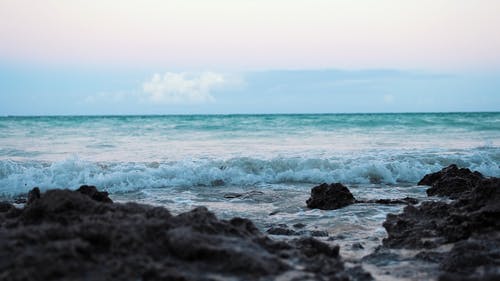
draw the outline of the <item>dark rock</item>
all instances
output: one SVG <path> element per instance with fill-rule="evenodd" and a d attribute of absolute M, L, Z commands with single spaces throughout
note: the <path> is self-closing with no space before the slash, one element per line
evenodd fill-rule
<path fill-rule="evenodd" d="M 459 168 L 455 165 L 451 165 L 438 172 L 426 175 L 423 179 L 419 181 L 418 185 L 427 185 L 432 186 L 426 191 L 429 196 L 448 196 L 452 198 L 458 198 L 462 193 L 470 191 L 475 187 L 478 182 L 484 179 L 483 175 L 477 171 L 473 172 L 466 168 Z"/>
<path fill-rule="evenodd" d="M 365 203 L 380 204 L 385 205 L 404 204 L 410 204 L 415 205 L 413 204 L 418 204 L 419 201 L 417 199 L 410 197 L 404 197 L 406 198 L 396 199 L 384 199 L 368 200 L 364 201 L 356 200 L 355 204 L 356 203 Z"/>
<path fill-rule="evenodd" d="M 269 234 L 274 235 L 284 235 L 289 236 L 293 235 L 297 235 L 299 234 L 295 231 L 287 228 L 279 227 L 273 227 L 267 230 L 268 235 Z"/>
<path fill-rule="evenodd" d="M 360 250 L 364 249 L 364 246 L 360 243 L 359 242 L 357 243 L 352 244 L 351 248 L 354 250 Z"/>
<path fill-rule="evenodd" d="M 473 234 L 477 234 L 487 232 L 498 232 L 500 229 L 500 197 L 500 179 L 496 178 L 481 180 L 471 192 L 465 193 L 456 201 L 449 204 L 442 202 L 423 202 L 418 208 L 410 205 L 405 208 L 402 214 L 398 215 L 389 214 L 383 225 L 389 234 L 383 243 L 391 247 L 419 248 L 424 247 L 431 248 L 444 243 L 454 242 L 468 238 Z"/>
<path fill-rule="evenodd" d="M 388 214 L 386 220 L 383 225 L 388 233 L 388 237 L 383 240 L 384 245 L 393 248 L 431 248 L 449 241 L 442 236 L 442 230 L 446 228 L 447 219 L 450 215 L 450 209 L 448 204 L 440 202 L 423 202 L 421 206 L 417 207 L 409 205 L 404 209 L 402 214 L 397 215 L 393 214 Z"/>
<path fill-rule="evenodd" d="M 12 209 L 14 208 L 14 206 L 8 202 L 0 201 L 0 213 L 3 212 L 7 212 Z"/>
<path fill-rule="evenodd" d="M 419 253 L 414 257 L 417 259 L 429 262 L 438 263 L 440 263 L 444 258 L 445 253 L 440 252 L 428 251 L 423 251 Z"/>
<path fill-rule="evenodd" d="M 83 185 L 78 189 L 76 191 L 88 196 L 92 199 L 99 202 L 108 203 L 112 203 L 113 201 L 107 196 L 110 195 L 106 192 L 102 192 L 98 191 L 96 187 L 94 186 Z"/>
<path fill-rule="evenodd" d="M 302 223 L 297 223 L 293 225 L 294 228 L 301 229 L 305 227 L 306 227 L 306 225 Z"/>
<path fill-rule="evenodd" d="M 337 209 L 353 204 L 355 200 L 352 194 L 349 189 L 340 183 L 329 184 L 324 183 L 320 185 L 313 187 L 311 191 L 311 197 L 306 201 L 307 207 L 313 209 L 332 210 Z"/>
<path fill-rule="evenodd" d="M 34 201 L 39 199 L 40 197 L 40 189 L 38 187 L 34 187 L 28 194 L 28 198 L 26 204 L 30 204 L 34 202 Z"/>
<path fill-rule="evenodd" d="M 322 254 L 331 258 L 339 258 L 339 246 L 335 246 L 333 247 L 325 243 L 310 237 L 301 238 L 295 241 L 295 243 L 308 257 L 315 256 Z"/>
<path fill-rule="evenodd" d="M 500 280 L 500 237 L 484 237 L 487 239 L 472 239 L 461 241 L 455 244 L 451 251 L 445 255 L 443 260 L 441 263 L 441 268 L 446 272 L 464 275 L 473 275 L 477 278 L 480 273 L 475 271 L 480 267 L 483 274 L 488 273 L 490 274 L 495 273 L 498 279 L 496 280 Z"/>
<path fill-rule="evenodd" d="M 475 181 L 473 187 L 461 193 L 455 193 L 457 200 L 450 203 L 440 202 L 424 202 L 418 207 L 410 205 L 405 208 L 402 214 L 397 215 L 389 214 L 383 225 L 388 232 L 388 236 L 383 242 L 384 247 L 422 249 L 431 249 L 449 243 L 455 243 L 451 251 L 446 253 L 437 253 L 430 251 L 424 251 L 418 254 L 415 258 L 440 263 L 441 269 L 446 272 L 438 280 L 500 280 L 500 178 L 484 178 L 476 173 L 460 171 L 470 176 L 468 185 Z M 452 167 L 444 173 L 457 173 L 458 168 Z M 426 183 L 437 178 L 433 176 L 426 179 Z M 438 183 L 442 179 L 437 179 Z"/>
<path fill-rule="evenodd" d="M 370 281 L 374 280 L 371 274 L 363 270 L 361 266 L 357 266 L 347 269 L 347 273 L 351 279 L 351 280 L 356 281 Z"/>
<path fill-rule="evenodd" d="M 234 280 L 272 280 L 289 271 L 298 272 L 312 280 L 348 280 L 349 276 L 339 255 L 339 248 L 311 238 L 301 238 L 289 242 L 275 241 L 260 232 L 250 220 L 239 218 L 220 220 L 203 206 L 173 217 L 167 209 L 132 203 L 120 204 L 95 200 L 95 192 L 83 192 L 64 190 L 49 190 L 20 210 L 10 205 L 7 212 L 0 212 L 0 280 Z"/>
<path fill-rule="evenodd" d="M 452 273 L 447 273 L 440 276 L 439 275 L 438 281 L 499 281 L 500 277 L 498 273 L 498 269 L 493 272 L 481 272 L 476 275 L 463 275 Z"/>
<path fill-rule="evenodd" d="M 303 266 L 304 266 L 306 271 L 318 273 L 314 276 L 310 276 L 307 280 L 320 280 L 343 281 L 351 280 L 349 276 L 345 270 L 344 266 L 340 259 L 339 250 L 339 246 L 331 246 L 328 244 L 315 239 L 311 237 L 304 237 L 306 238 L 301 238 L 290 241 L 290 243 L 295 248 L 300 249 L 300 257 L 306 261 Z M 305 278 L 300 278 L 297 280 L 302 280 Z"/>
<path fill-rule="evenodd" d="M 317 230 L 312 230 L 309 232 L 311 236 L 316 237 L 328 237 L 329 235 L 327 231 Z"/>

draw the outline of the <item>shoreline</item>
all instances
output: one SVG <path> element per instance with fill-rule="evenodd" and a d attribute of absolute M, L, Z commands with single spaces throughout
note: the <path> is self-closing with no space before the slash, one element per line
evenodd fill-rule
<path fill-rule="evenodd" d="M 209 265 L 214 268 L 215 279 L 230 276 L 242 280 L 250 276 L 260 280 L 304 278 L 312 280 L 330 280 L 329 275 L 314 268 L 313 264 L 334 262 L 332 268 L 339 280 L 372 280 L 364 268 L 373 273 L 385 264 L 392 262 L 423 262 L 436 272 L 434 278 L 441 280 L 477 280 L 477 268 L 483 268 L 483 280 L 492 280 L 500 276 L 500 264 L 494 257 L 494 253 L 487 249 L 475 253 L 475 257 L 486 257 L 481 264 L 474 264 L 467 255 L 464 262 L 473 264 L 464 271 L 452 263 L 466 250 L 470 251 L 483 245 L 492 245 L 498 249 L 499 224 L 487 219 L 500 211 L 499 203 L 482 195 L 487 189 L 491 198 L 498 198 L 500 180 L 496 178 L 485 178 L 480 174 L 450 166 L 439 172 L 427 175 L 420 183 L 430 186 L 431 195 L 449 196 L 456 198 L 449 202 L 427 200 L 417 205 L 410 204 L 399 214 L 389 214 L 383 225 L 389 234 L 379 247 L 359 260 L 345 259 L 340 254 L 335 237 L 309 231 L 301 232 L 299 225 L 270 228 L 267 234 L 258 230 L 252 221 L 245 219 L 235 219 L 239 227 L 242 222 L 246 225 L 240 234 L 241 229 L 233 230 L 232 220 L 219 220 L 204 207 L 174 216 L 166 209 L 133 203 L 105 203 L 108 194 L 88 186 L 86 191 L 48 191 L 40 195 L 32 191 L 24 209 L 15 208 L 10 203 L 1 203 L 0 208 L 0 234 L 4 239 L 4 249 L 22 259 L 27 251 L 34 252 L 42 261 L 44 253 L 37 252 L 35 244 L 48 243 L 59 255 L 70 254 L 75 258 L 81 258 L 78 248 L 69 253 L 63 248 L 58 248 L 58 243 L 69 243 L 71 251 L 74 239 L 86 241 L 85 255 L 104 257 L 118 237 L 101 233 L 88 241 L 85 231 L 78 228 L 88 223 L 87 219 L 108 221 L 112 233 L 124 223 L 136 223 L 142 227 L 148 227 L 149 215 L 156 220 L 174 220 L 174 224 L 159 224 L 169 230 L 182 232 L 181 236 L 167 236 L 176 238 L 174 244 L 185 239 L 184 235 L 192 235 L 197 243 L 203 244 L 214 239 L 221 243 L 214 247 L 208 245 L 201 249 L 190 249 L 194 241 L 184 245 L 183 250 L 172 250 L 172 240 L 164 253 L 181 268 L 199 267 L 205 269 Z M 251 260 L 273 257 L 274 267 L 279 268 L 284 264 L 290 266 L 280 270 L 274 270 L 256 262 L 256 268 L 248 271 L 239 268 L 235 271 L 226 272 L 227 267 L 233 262 L 224 259 L 226 254 L 235 257 L 243 256 Z M 61 224 L 79 230 L 66 237 L 51 239 L 45 231 L 47 226 L 63 232 Z M 0 275 L 8 280 L 19 280 L 16 271 L 7 271 L 13 266 L 0 263 Z M 399 272 L 394 268 L 400 279 L 418 280 L 418 272 Z M 205 280 L 200 276 L 184 276 L 182 270 L 175 273 L 179 280 Z M 163 243 L 150 245 L 143 237 L 134 242 L 146 247 L 161 247 Z M 94 266 L 99 267 L 103 274 L 115 272 L 113 268 L 107 269 L 98 264 L 89 264 L 87 270 Z M 207 261 L 205 255 L 219 257 L 222 264 L 217 265 L 218 261 Z M 116 219 L 108 213 L 119 213 L 125 220 Z M 131 215 L 142 216 L 144 221 L 131 220 Z M 99 247 L 102 239 L 107 246 L 103 249 L 95 249 L 95 244 Z M 352 251 L 363 249 L 362 244 L 353 246 Z M 301 258 L 290 260 L 290 251 Z M 184 256 L 185 251 L 194 251 L 194 256 Z M 410 256 L 397 255 L 398 251 L 402 253 L 413 252 Z M 216 237 L 204 237 L 207 230 Z M 38 242 L 33 245 L 25 244 L 33 239 Z M 31 233 L 28 238 L 23 236 L 28 229 Z M 81 206 L 91 206 L 91 213 Z M 142 280 L 155 280 L 146 278 L 150 275 L 142 275 Z M 249 248 L 248 241 L 258 244 Z M 463 234 L 457 237 L 450 234 L 456 232 Z M 462 221 L 456 222 L 456 216 L 462 217 Z M 201 224 L 191 224 L 201 218 Z M 382 280 L 385 275 L 374 275 Z M 115 261 L 121 263 L 120 258 L 115 256 Z M 264 250 L 251 250 L 254 246 Z M 19 242 L 24 248 L 17 249 Z M 148 257 L 150 253 L 144 253 L 144 258 Z M 440 210 L 435 216 L 433 210 Z M 200 250 L 202 259 L 198 261 Z M 193 231 L 185 232 L 186 227 Z M 122 252 L 127 249 L 114 249 Z M 27 280 L 39 280 L 35 277 Z M 245 249 L 239 252 L 234 249 Z M 179 226 L 184 230 L 176 230 Z M 127 248 L 123 245 L 117 248 Z"/>

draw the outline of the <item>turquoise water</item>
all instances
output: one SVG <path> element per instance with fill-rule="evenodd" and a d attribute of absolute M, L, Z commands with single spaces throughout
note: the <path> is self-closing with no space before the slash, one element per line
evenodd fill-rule
<path fill-rule="evenodd" d="M 243 115 L 129 116 L 102 117 L 98 116 L 44 117 L 0 117 L 0 194 L 14 194 L 26 191 L 33 186 L 74 188 L 82 184 L 94 184 L 113 192 L 135 191 L 140 189 L 197 186 L 211 186 L 216 181 L 222 180 L 228 185 L 248 186 L 257 184 L 316 183 L 337 181 L 356 184 L 382 183 L 386 184 L 415 183 L 425 174 L 452 163 L 478 170 L 489 176 L 500 176 L 500 113 L 431 113 L 425 114 L 333 114 L 307 115 Z"/>

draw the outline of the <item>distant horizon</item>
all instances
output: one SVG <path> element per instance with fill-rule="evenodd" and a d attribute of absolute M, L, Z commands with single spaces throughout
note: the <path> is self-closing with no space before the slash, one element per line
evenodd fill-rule
<path fill-rule="evenodd" d="M 18 117 L 22 118 L 39 117 L 153 117 L 198 116 L 247 116 L 284 115 L 360 115 L 371 114 L 380 115 L 403 114 L 474 114 L 495 114 L 500 113 L 500 111 L 462 111 L 434 112 L 428 111 L 430 112 L 329 112 L 322 112 L 314 113 L 310 112 L 280 113 L 218 113 L 196 114 L 183 113 L 179 114 L 108 114 L 86 115 L 81 114 L 69 115 L 2 115 L 0 118 Z"/>

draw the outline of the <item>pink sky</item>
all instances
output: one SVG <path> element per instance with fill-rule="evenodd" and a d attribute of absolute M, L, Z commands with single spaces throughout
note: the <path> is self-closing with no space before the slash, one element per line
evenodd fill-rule
<path fill-rule="evenodd" d="M 175 1 L 97 0 L 79 1 L 73 0 L 55 1 L 1 0 L 0 5 L 0 61 L 40 63 L 45 64 L 152 66 L 186 69 L 222 69 L 339 68 L 385 68 L 468 70 L 473 69 L 498 69 L 500 65 L 500 1 L 494 0 L 425 0 L 413 1 L 391 0 L 351 0 L 321 1 L 276 0 L 234 1 L 224 0 L 202 1 L 191 0 Z"/>

